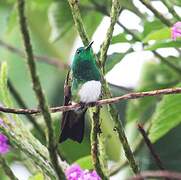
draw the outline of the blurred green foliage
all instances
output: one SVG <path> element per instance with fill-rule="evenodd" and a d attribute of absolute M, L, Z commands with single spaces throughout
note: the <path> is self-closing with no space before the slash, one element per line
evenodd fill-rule
<path fill-rule="evenodd" d="M 149 131 L 151 139 L 155 144 L 155 149 L 159 152 L 165 163 L 168 169 L 177 170 L 181 170 L 180 161 L 176 160 L 180 155 L 180 121 L 181 117 L 180 110 L 181 95 L 170 95 L 165 97 L 149 97 L 120 103 L 116 106 L 125 127 L 131 122 L 134 124 L 134 129 L 126 134 L 133 139 L 130 145 L 133 146 L 138 136 L 138 131 L 136 134 L 136 123 L 138 122 L 151 124 L 151 130 Z M 70 65 L 73 45 L 77 37 L 77 33 L 73 21 L 71 12 L 67 1 L 49 0 L 33 0 L 26 1 L 27 19 L 30 31 L 33 48 L 35 54 L 58 58 L 60 61 Z M 170 39 L 170 27 L 168 27 L 160 20 L 154 16 L 147 14 L 143 14 L 132 1 L 120 0 L 122 7 L 135 13 L 142 18 L 140 24 L 143 28 L 143 32 L 133 29 L 129 29 L 131 33 L 137 35 L 140 39 L 142 44 L 149 43 L 143 49 L 150 51 L 171 47 L 176 48 L 181 48 L 181 42 L 179 38 L 176 42 Z M 24 58 L 15 53 L 9 51 L 1 45 L 0 48 L 0 63 L 6 60 L 8 68 L 8 77 L 12 82 L 29 108 L 32 107 L 36 108 L 37 104 L 30 79 L 28 69 Z M 180 86 L 180 75 L 171 68 L 162 62 L 155 61 L 153 56 L 153 62 L 146 63 L 143 67 L 139 82 L 133 91 L 143 91 Z M 42 85 L 50 106 L 58 106 L 62 105 L 63 99 L 63 89 L 65 76 L 67 70 L 58 68 L 46 63 L 37 61 L 37 66 Z M 18 16 L 16 8 L 16 0 L 0 0 L 0 39 L 16 48 L 24 50 L 18 23 Z M 92 169 L 90 153 L 90 128 L 89 117 L 87 117 L 86 128 L 86 134 L 82 145 L 69 140 L 58 147 L 61 157 L 71 163 L 76 162 L 83 168 Z M 80 8 L 86 30 L 91 38 L 104 17 L 105 10 L 109 12 L 111 4 L 110 0 L 99 1 L 91 0 L 80 0 Z M 121 146 L 114 130 L 114 125 L 109 116 L 106 105 L 102 110 L 102 122 L 101 127 L 104 134 L 106 151 L 109 160 L 117 161 L 124 159 L 121 150 Z M 106 74 L 128 54 L 133 52 L 135 48 L 130 48 L 126 53 L 114 52 L 108 56 L 105 69 Z M 139 152 L 137 158 L 140 159 L 142 169 L 157 169 L 147 150 L 144 146 Z M 113 37 L 111 44 L 127 43 L 131 46 L 138 42 L 133 37 L 129 38 L 126 29 Z M 24 162 L 21 153 L 14 149 L 6 156 L 10 165 L 16 160 Z M 54 125 L 57 141 L 60 133 L 60 123 L 61 113 L 53 114 Z M 180 56 L 169 56 L 166 59 L 181 69 Z M 20 116 L 24 124 L 31 129 L 34 136 L 38 137 L 39 135 L 31 125 L 25 116 Z M 126 93 L 121 87 L 110 86 L 112 93 L 117 96 Z M 44 122 L 40 116 L 35 116 L 41 127 L 46 130 Z M 172 0 L 168 2 L 174 5 L 181 6 L 181 0 Z M 42 179 L 42 174 L 38 173 L 29 179 Z M 5 180 L 7 179 L 0 167 L 0 179 Z M 15 106 L 19 108 L 19 105 L 12 95 Z M 174 15 L 171 20 L 176 23 Z M 0 94 L 1 102 L 3 98 Z M 46 144 L 42 139 L 42 144 Z M 100 41 L 101 38 L 96 41 Z"/>

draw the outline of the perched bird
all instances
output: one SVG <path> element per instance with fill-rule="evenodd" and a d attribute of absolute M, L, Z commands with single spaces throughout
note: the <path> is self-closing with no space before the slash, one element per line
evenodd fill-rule
<path fill-rule="evenodd" d="M 92 41 L 87 47 L 81 47 L 76 50 L 71 68 L 72 74 L 71 88 L 67 89 L 66 89 L 64 97 L 64 105 L 68 105 L 72 104 L 72 100 L 74 102 L 79 102 L 82 106 L 81 108 L 74 110 L 68 111 L 63 113 L 61 124 L 61 133 L 59 141 L 60 143 L 68 139 L 69 138 L 80 143 L 83 141 L 84 129 L 85 115 L 87 108 L 82 104 L 92 103 L 98 100 L 101 94 L 101 76 L 99 70 L 99 68 L 97 67 L 95 58 L 91 48 L 91 47 L 93 43 Z"/>

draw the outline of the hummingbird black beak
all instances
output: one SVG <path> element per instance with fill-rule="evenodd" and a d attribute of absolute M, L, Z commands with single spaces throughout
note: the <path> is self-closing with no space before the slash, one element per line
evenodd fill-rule
<path fill-rule="evenodd" d="M 88 44 L 89 45 L 85 47 L 85 51 L 86 50 L 90 49 L 94 41 L 92 41 Z"/>

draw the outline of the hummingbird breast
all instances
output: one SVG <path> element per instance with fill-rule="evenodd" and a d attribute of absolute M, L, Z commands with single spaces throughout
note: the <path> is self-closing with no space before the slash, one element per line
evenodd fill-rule
<path fill-rule="evenodd" d="M 73 77 L 77 79 L 88 81 L 93 80 L 99 81 L 101 78 L 100 73 L 95 63 L 94 64 L 92 60 L 79 60 L 73 67 L 72 69 L 73 73 Z"/>
<path fill-rule="evenodd" d="M 83 84 L 80 89 L 78 93 L 79 97 L 80 97 L 80 101 L 84 103 L 89 103 L 94 102 L 98 100 L 101 94 L 101 85 L 100 81 L 90 80 L 92 81 L 88 81 Z"/>

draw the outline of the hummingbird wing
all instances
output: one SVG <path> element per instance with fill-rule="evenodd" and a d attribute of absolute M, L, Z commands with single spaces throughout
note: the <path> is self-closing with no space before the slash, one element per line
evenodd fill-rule
<path fill-rule="evenodd" d="M 74 110 L 63 112 L 62 116 L 61 127 L 61 132 L 59 140 L 60 143 L 68 139 L 69 138 L 80 143 L 82 142 L 84 133 L 84 124 L 85 120 L 84 116 L 87 109 L 83 109 L 81 110 L 77 110 L 79 111 Z M 69 71 L 66 78 L 64 86 L 64 106 L 67 106 L 72 104 L 71 100 L 72 98 L 71 87 L 69 81 L 70 71 Z"/>

